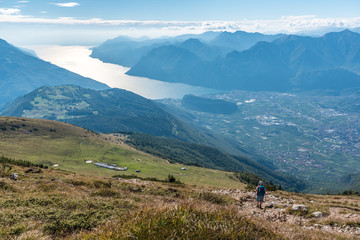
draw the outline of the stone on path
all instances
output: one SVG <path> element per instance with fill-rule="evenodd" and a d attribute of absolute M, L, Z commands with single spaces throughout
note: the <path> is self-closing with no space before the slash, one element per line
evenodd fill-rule
<path fill-rule="evenodd" d="M 314 212 L 312 215 L 317 218 L 321 218 L 323 216 L 322 212 Z"/>
<path fill-rule="evenodd" d="M 308 210 L 305 205 L 299 204 L 295 204 L 292 206 L 292 210 L 297 211 L 304 211 L 304 212 L 308 211 Z"/>

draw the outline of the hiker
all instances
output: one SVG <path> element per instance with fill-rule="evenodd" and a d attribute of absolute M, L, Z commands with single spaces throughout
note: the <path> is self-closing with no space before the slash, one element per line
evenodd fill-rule
<path fill-rule="evenodd" d="M 265 187 L 263 186 L 263 182 L 261 181 L 259 181 L 259 183 L 255 191 L 256 191 L 256 195 L 257 207 L 261 209 L 262 209 L 262 204 L 264 200 L 265 192 Z"/>

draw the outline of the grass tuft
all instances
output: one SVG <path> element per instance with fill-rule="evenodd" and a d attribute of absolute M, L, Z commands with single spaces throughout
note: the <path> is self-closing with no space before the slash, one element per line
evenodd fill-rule
<path fill-rule="evenodd" d="M 197 197 L 198 199 L 207 201 L 214 204 L 224 205 L 230 203 L 231 199 L 225 196 L 221 195 L 219 195 L 214 193 L 208 192 L 200 192 Z"/>
<path fill-rule="evenodd" d="M 87 233 L 82 236 L 83 239 L 174 239 L 282 239 L 280 236 L 264 228 L 258 226 L 246 219 L 236 215 L 229 211 L 221 211 L 207 212 L 183 205 L 175 208 L 164 208 L 158 209 L 150 208 L 144 209 L 140 212 L 125 219 L 120 223 L 116 224 L 110 223 L 92 233 Z"/>

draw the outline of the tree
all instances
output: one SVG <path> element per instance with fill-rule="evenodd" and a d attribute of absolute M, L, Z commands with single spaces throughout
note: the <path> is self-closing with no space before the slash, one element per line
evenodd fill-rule
<path fill-rule="evenodd" d="M 172 175 L 169 174 L 168 177 L 168 182 L 176 182 L 176 178 Z"/>

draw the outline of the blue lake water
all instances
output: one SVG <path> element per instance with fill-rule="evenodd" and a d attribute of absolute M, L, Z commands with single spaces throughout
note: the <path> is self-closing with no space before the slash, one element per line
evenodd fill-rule
<path fill-rule="evenodd" d="M 125 74 L 129 69 L 129 68 L 113 64 L 105 63 L 99 60 L 90 57 L 91 51 L 90 47 L 80 46 L 27 46 L 27 48 L 33 50 L 39 58 L 59 66 L 86 77 L 88 77 L 98 81 L 104 83 L 113 88 L 121 88 L 138 94 L 144 97 L 152 99 L 173 98 L 182 98 L 184 95 L 189 94 L 200 95 L 219 92 L 217 90 L 209 89 L 201 87 L 197 87 L 184 84 L 173 83 L 169 83 L 147 78 L 131 76 Z"/>

